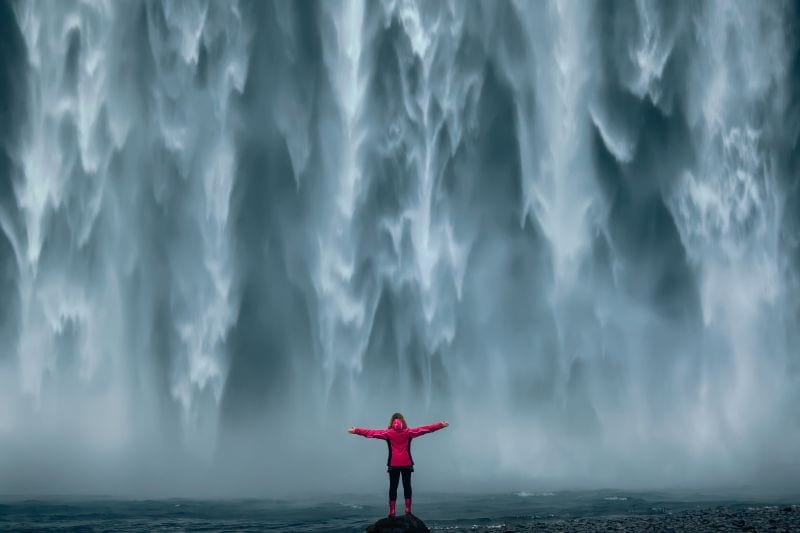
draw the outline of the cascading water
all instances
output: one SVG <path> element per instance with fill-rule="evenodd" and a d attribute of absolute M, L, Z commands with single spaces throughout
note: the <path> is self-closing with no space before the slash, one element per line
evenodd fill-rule
<path fill-rule="evenodd" d="M 412 425 L 447 418 L 452 426 L 414 454 L 429 487 L 624 486 L 790 486 L 800 473 L 800 338 L 800 192 L 797 151 L 799 125 L 797 6 L 781 2 L 368 2 L 61 2 L 43 1 L 0 3 L 0 80 L 2 157 L 0 161 L 0 336 L 0 492 L 85 491 L 281 494 L 294 490 L 372 487 L 382 458 L 343 432 L 349 425 L 383 426 L 392 411 L 403 410 Z"/>

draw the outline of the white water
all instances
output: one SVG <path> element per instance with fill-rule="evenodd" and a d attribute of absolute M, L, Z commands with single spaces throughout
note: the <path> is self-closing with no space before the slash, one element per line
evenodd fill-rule
<path fill-rule="evenodd" d="M 6 9 L 22 51 L 0 80 L 26 104 L 21 120 L 12 125 L 0 178 L 11 185 L 0 210 L 2 267 L 12 288 L 2 296 L 3 355 L 0 364 L 0 488 L 6 492 L 109 491 L 211 493 L 202 476 L 215 474 L 220 492 L 259 494 L 376 486 L 384 449 L 344 434 L 349 425 L 381 426 L 398 409 L 414 424 L 447 418 L 452 426 L 420 443 L 414 455 L 429 486 L 449 487 L 452 481 L 518 490 L 570 486 L 785 486 L 798 476 L 798 308 L 796 127 L 794 7 L 778 2 L 636 3 L 634 10 L 602 2 L 353 2 L 19 2 Z"/>

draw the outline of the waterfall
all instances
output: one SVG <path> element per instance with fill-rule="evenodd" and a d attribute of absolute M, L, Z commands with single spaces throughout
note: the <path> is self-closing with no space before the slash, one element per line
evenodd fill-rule
<path fill-rule="evenodd" d="M 784 487 L 799 474 L 800 191 L 797 164 L 798 123 L 796 6 L 782 2 L 576 2 L 337 0 L 329 2 L 93 1 L 11 1 L 0 3 L 2 150 L 0 161 L 0 338 L 0 489 L 6 492 L 113 491 L 121 483 L 133 492 L 210 492 L 201 482 L 213 472 L 223 493 L 264 494 L 337 487 L 344 470 L 351 488 L 363 487 L 380 462 L 343 432 L 350 425 L 383 427 L 393 411 L 402 411 L 413 425 L 446 419 L 452 426 L 419 448 L 433 486 L 466 483 L 503 488 L 718 486 Z"/>

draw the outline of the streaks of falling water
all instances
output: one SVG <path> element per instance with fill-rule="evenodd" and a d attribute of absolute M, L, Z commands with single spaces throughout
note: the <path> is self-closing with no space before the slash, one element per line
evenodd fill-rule
<path fill-rule="evenodd" d="M 171 323 L 164 328 L 172 337 L 171 358 L 166 362 L 170 391 L 182 407 L 187 442 L 202 442 L 206 453 L 213 437 L 193 440 L 199 410 L 192 399 L 208 388 L 218 399 L 225 376 L 219 344 L 236 316 L 230 293 L 229 237 L 226 232 L 227 206 L 235 164 L 229 119 L 229 94 L 243 89 L 247 57 L 241 41 L 233 39 L 216 62 L 206 52 L 242 23 L 235 3 L 221 9 L 202 3 L 170 3 L 145 11 L 131 4 L 17 4 L 17 16 L 29 53 L 31 83 L 29 120 L 20 145 L 21 174 L 16 193 L 25 220 L 23 236 L 15 238 L 21 294 L 19 353 L 21 388 L 38 403 L 64 400 L 43 389 L 43 382 L 63 365 L 62 352 L 72 335 L 80 380 L 104 385 L 87 401 L 101 412 L 92 426 L 106 438 L 126 440 L 130 403 L 139 401 L 131 390 L 131 373 L 146 372 L 158 325 L 147 314 L 169 305 Z M 131 28 L 120 28 L 128 18 L 146 23 L 145 45 L 153 52 L 153 63 L 134 53 L 126 54 Z M 148 228 L 149 206 L 179 213 L 180 221 Z M 151 230 L 183 236 L 172 246 L 150 248 Z M 149 75 L 147 94 L 134 94 L 138 75 Z M 200 67 L 206 70 L 203 86 L 193 82 Z M 207 111 L 193 114 L 194 107 Z"/>
<path fill-rule="evenodd" d="M 385 411 L 399 409 L 418 417 L 451 418 L 452 440 L 430 441 L 440 479 L 544 479 L 587 484 L 649 484 L 764 481 L 796 473 L 798 364 L 791 340 L 797 329 L 797 225 L 796 118 L 794 6 L 778 2 L 589 2 L 438 2 L 345 0 L 333 2 L 14 2 L 8 10 L 24 53 L 1 65 L 26 77 L 2 73 L 0 94 L 26 101 L 24 119 L 10 125 L 13 139 L 4 145 L 1 262 L 17 295 L 2 299 L 5 356 L 0 361 L 0 435 L 9 450 L 34 450 L 3 455 L 0 466 L 36 488 L 36 457 L 58 435 L 86 456 L 75 464 L 92 467 L 94 450 L 137 469 L 131 450 L 145 444 L 152 460 L 189 452 L 222 471 L 246 472 L 228 479 L 243 490 L 281 489 L 280 481 L 319 487 L 335 463 L 360 471 L 342 442 L 326 450 L 342 461 L 327 461 L 310 448 L 320 430 L 338 431 L 345 423 L 384 424 Z M 467 438 L 476 425 L 489 429 L 480 443 Z M 300 477 L 291 472 L 300 456 L 311 465 Z M 69 472 L 68 460 L 48 470 Z"/>
<path fill-rule="evenodd" d="M 329 211 L 318 236 L 319 260 L 316 283 L 320 301 L 319 325 L 328 389 L 338 364 L 356 372 L 360 370 L 360 355 L 364 351 L 376 299 L 371 297 L 363 298 L 354 291 L 353 277 L 356 266 L 355 245 L 352 239 L 353 223 L 362 180 L 359 150 L 365 136 L 360 113 L 365 90 L 365 82 L 361 69 L 364 5 L 361 1 L 343 2 L 332 10 L 335 22 L 335 46 L 326 47 L 326 52 L 334 56 L 327 60 L 341 112 L 341 150 L 337 161 L 331 162 L 336 166 L 334 191 Z"/>

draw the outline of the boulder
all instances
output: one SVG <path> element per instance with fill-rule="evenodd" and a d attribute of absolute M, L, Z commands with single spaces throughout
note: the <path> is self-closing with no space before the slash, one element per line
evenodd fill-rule
<path fill-rule="evenodd" d="M 407 514 L 394 517 L 387 517 L 377 521 L 366 529 L 366 533 L 430 533 L 430 531 L 424 523 L 418 518 L 412 514 Z"/>

